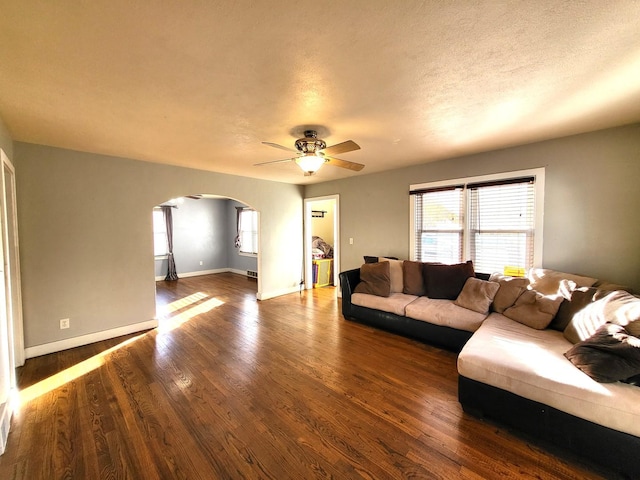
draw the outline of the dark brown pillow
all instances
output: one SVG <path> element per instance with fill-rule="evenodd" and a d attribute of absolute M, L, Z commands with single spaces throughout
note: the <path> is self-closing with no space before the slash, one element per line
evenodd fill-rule
<path fill-rule="evenodd" d="M 358 283 L 354 289 L 354 293 L 362 293 L 385 297 L 389 297 L 391 292 L 390 271 L 390 263 L 385 261 L 386 262 L 371 263 L 362 265 L 360 269 L 360 283 Z"/>
<path fill-rule="evenodd" d="M 605 296 L 609 292 L 592 287 L 579 287 L 575 288 L 575 284 L 573 284 L 573 290 L 570 285 L 561 283 L 560 292 L 565 298 L 560 306 L 557 314 L 548 327 L 560 331 L 564 331 L 573 318 L 575 314 L 582 310 L 593 302 Z"/>
<path fill-rule="evenodd" d="M 409 261 L 405 260 L 403 263 L 403 293 L 410 295 L 424 296 L 426 292 L 423 276 L 423 262 Z"/>
<path fill-rule="evenodd" d="M 575 345 L 564 354 L 573 364 L 596 381 L 603 383 L 610 383 L 622 380 L 627 380 L 631 381 L 634 376 L 640 375 L 640 339 L 630 335 L 623 326 L 607 323 L 598 328 L 593 336 Z"/>
<path fill-rule="evenodd" d="M 398 260 L 398 258 L 396 257 L 387 257 L 369 256 L 363 256 L 365 263 L 376 263 L 378 262 L 380 258 L 384 258 L 392 260 Z"/>
<path fill-rule="evenodd" d="M 467 279 L 475 276 L 472 260 L 465 263 L 450 265 L 424 263 L 423 272 L 426 290 L 426 295 L 430 298 L 455 300 L 462 290 Z"/>

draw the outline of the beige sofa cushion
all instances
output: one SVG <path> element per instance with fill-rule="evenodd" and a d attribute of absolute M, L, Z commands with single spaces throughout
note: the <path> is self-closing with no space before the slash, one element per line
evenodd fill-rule
<path fill-rule="evenodd" d="M 489 281 L 495 282 L 499 283 L 500 287 L 494 298 L 492 306 L 493 311 L 500 313 L 502 313 L 508 308 L 514 305 L 514 304 L 519 297 L 527 288 L 530 282 L 528 278 L 512 277 L 503 275 L 498 273 L 495 273 L 490 276 Z"/>
<path fill-rule="evenodd" d="M 458 358 L 458 372 L 465 377 L 500 388 L 528 399 L 540 402 L 575 416 L 636 436 L 640 436 L 640 387 L 621 383 L 601 384 L 592 379 L 573 365 L 563 354 L 573 346 L 563 337 L 562 333 L 554 330 L 536 330 L 515 322 L 497 313 L 492 313 L 463 348 Z"/>
<path fill-rule="evenodd" d="M 543 295 L 554 295 L 559 291 L 560 282 L 564 279 L 573 281 L 579 287 L 591 287 L 597 282 L 596 278 L 589 277 L 566 273 L 548 269 L 532 268 L 529 271 L 527 276 L 530 282 L 530 287 Z"/>
<path fill-rule="evenodd" d="M 454 302 L 457 305 L 474 311 L 482 314 L 487 315 L 493 300 L 500 286 L 498 283 L 486 281 L 472 277 L 469 277 L 466 281 L 464 286 L 458 297 Z"/>
<path fill-rule="evenodd" d="M 472 332 L 476 331 L 485 319 L 486 315 L 458 306 L 452 300 L 440 299 L 432 299 L 425 297 L 418 297 L 417 299 L 406 306 L 406 316 L 414 319 L 428 322 L 434 324 Z"/>
<path fill-rule="evenodd" d="M 564 330 L 564 336 L 573 343 L 585 340 L 593 335 L 600 326 L 607 322 L 623 326 L 632 335 L 640 337 L 640 298 L 636 297 L 625 291 L 620 290 L 609 293 L 603 297 L 591 303 L 573 315 L 572 319 Z"/>
<path fill-rule="evenodd" d="M 396 315 L 405 316 L 405 307 L 419 297 L 398 293 L 394 293 L 387 297 L 383 297 L 369 294 L 359 293 L 353 293 L 351 297 L 351 303 L 360 306 L 383 311 L 396 314 Z"/>
<path fill-rule="evenodd" d="M 401 260 L 389 259 L 381 257 L 378 262 L 389 262 L 390 286 L 390 293 L 403 293 L 403 261 Z"/>
<path fill-rule="evenodd" d="M 561 296 L 546 296 L 532 290 L 528 290 L 521 294 L 513 306 L 505 310 L 503 314 L 507 317 L 511 319 L 535 329 L 545 329 L 549 325 L 556 314 L 564 298 Z"/>

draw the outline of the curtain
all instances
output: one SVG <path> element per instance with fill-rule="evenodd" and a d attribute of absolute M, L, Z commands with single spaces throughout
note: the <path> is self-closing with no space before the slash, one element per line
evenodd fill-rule
<path fill-rule="evenodd" d="M 241 238 L 241 227 L 240 222 L 241 214 L 244 208 L 245 207 L 235 207 L 237 212 L 236 222 L 237 230 L 237 234 L 234 240 L 235 248 L 240 249 L 242 245 Z"/>
<path fill-rule="evenodd" d="M 164 214 L 165 224 L 166 222 L 166 228 L 168 247 L 168 272 L 165 278 L 165 281 L 173 281 L 178 280 L 174 258 L 173 251 L 173 230 L 172 211 L 172 207 L 168 206 L 161 206 L 162 210 Z"/>

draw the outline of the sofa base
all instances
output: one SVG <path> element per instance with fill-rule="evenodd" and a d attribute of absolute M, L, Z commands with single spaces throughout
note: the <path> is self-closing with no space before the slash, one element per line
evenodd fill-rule
<path fill-rule="evenodd" d="M 395 333 L 450 350 L 459 352 L 472 335 L 472 332 L 455 329 L 409 318 L 382 311 L 359 306 L 351 304 L 348 316 L 344 315 L 347 319 L 375 327 L 384 330 Z"/>
<path fill-rule="evenodd" d="M 582 457 L 609 470 L 628 478 L 640 478 L 640 463 L 637 456 L 640 451 L 640 438 L 599 425 L 560 411 L 540 403 L 519 396 L 512 393 L 459 375 L 458 397 L 464 411 L 475 416 L 485 417 L 530 435 L 536 438 Z"/>

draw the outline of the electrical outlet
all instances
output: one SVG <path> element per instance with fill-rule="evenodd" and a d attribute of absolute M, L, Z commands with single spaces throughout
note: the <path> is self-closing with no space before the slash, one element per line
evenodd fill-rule
<path fill-rule="evenodd" d="M 60 329 L 68 329 L 70 326 L 70 319 L 66 318 L 68 319 L 61 319 L 60 322 Z"/>
<path fill-rule="evenodd" d="M 201 267 L 203 265 L 203 261 L 201 261 L 199 263 Z"/>
<path fill-rule="evenodd" d="M 354 240 L 351 236 L 351 238 L 349 238 L 349 244 L 352 245 L 354 244 Z"/>

